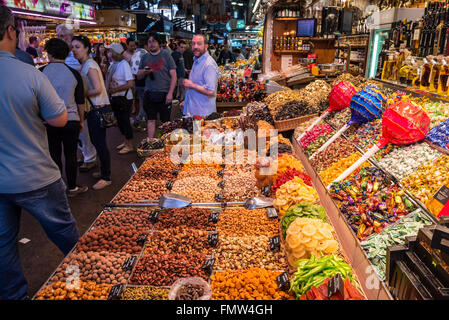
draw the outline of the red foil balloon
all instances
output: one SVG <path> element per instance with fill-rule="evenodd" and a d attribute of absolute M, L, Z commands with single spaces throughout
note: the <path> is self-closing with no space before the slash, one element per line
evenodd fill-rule
<path fill-rule="evenodd" d="M 336 111 L 344 109 L 349 107 L 351 100 L 353 96 L 357 91 L 353 84 L 348 81 L 340 81 L 334 86 L 329 94 L 328 98 L 329 102 L 329 106 L 328 111 Z"/>

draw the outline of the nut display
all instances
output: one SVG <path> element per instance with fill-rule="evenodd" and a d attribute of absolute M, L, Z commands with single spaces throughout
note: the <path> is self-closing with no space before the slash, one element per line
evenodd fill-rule
<path fill-rule="evenodd" d="M 172 188 L 172 192 L 177 194 L 189 197 L 194 202 L 204 202 L 208 203 L 212 202 L 216 202 L 215 197 L 216 194 L 221 194 L 221 190 L 218 184 L 220 181 L 218 178 L 214 179 L 208 176 L 197 176 L 193 177 L 187 177 L 180 179 L 176 180 Z"/>
<path fill-rule="evenodd" d="M 252 171 L 246 172 L 241 171 L 237 170 L 231 175 L 225 175 L 224 179 L 225 187 L 226 188 L 222 191 L 226 201 L 243 201 L 249 198 L 260 195 L 260 190 L 256 186 L 257 179 Z"/>
<path fill-rule="evenodd" d="M 239 209 L 226 209 L 220 216 L 217 226 L 217 230 L 220 236 L 255 236 L 264 235 L 269 237 L 273 237 L 279 233 L 278 220 L 269 218 L 268 217 L 265 209 L 259 209 L 249 210 L 241 208 Z"/>
<path fill-rule="evenodd" d="M 216 272 L 211 276 L 212 300 L 287 300 L 294 299 L 293 296 L 277 288 L 276 278 L 282 273 L 259 268 L 249 268 L 251 269 L 233 271 L 227 270 L 223 272 Z"/>
<path fill-rule="evenodd" d="M 270 270 L 284 270 L 287 266 L 287 261 L 282 249 L 281 250 L 271 251 L 270 249 L 268 236 L 244 236 L 240 237 L 222 236 L 220 238 L 218 247 L 213 250 L 214 256 L 216 260 L 214 267 L 218 270 L 241 270 L 255 267 L 264 268 Z"/>
<path fill-rule="evenodd" d="M 79 288 L 74 284 L 72 288 L 68 288 L 66 282 L 62 282 L 58 281 L 53 283 L 46 286 L 36 295 L 35 300 L 107 300 L 110 290 L 112 286 L 108 284 L 98 284 L 92 281 L 85 282 L 83 281 L 79 281 Z"/>
<path fill-rule="evenodd" d="M 212 249 L 208 243 L 208 237 L 209 233 L 206 231 L 181 227 L 169 228 L 171 229 L 157 230 L 153 231 L 149 237 L 144 252 L 145 255 L 160 254 L 174 254 L 178 253 L 187 254 L 195 253 L 207 255 L 211 253 Z"/>
<path fill-rule="evenodd" d="M 182 226 L 186 228 L 190 228 L 203 230 L 208 231 L 212 231 L 216 230 L 216 224 L 209 221 L 210 214 L 214 211 L 209 209 L 195 208 L 180 208 L 178 209 L 167 209 L 162 211 L 159 215 L 157 222 L 153 225 L 155 230 L 160 230 L 168 228 L 173 228 L 178 226 Z"/>
<path fill-rule="evenodd" d="M 341 158 L 345 158 L 356 152 L 355 147 L 346 139 L 342 138 L 338 138 L 325 149 L 321 151 L 316 153 L 312 160 L 310 162 L 312 166 L 318 173 L 326 169 Z"/>
<path fill-rule="evenodd" d="M 124 300 L 168 300 L 168 294 L 170 289 L 162 287 L 146 286 L 139 286 L 137 287 L 128 287 L 124 289 L 121 299 Z"/>
<path fill-rule="evenodd" d="M 120 252 L 135 254 L 139 253 L 143 247 L 136 242 L 140 234 L 138 230 L 131 226 L 122 226 L 120 227 L 94 228 L 79 239 L 76 249 L 77 252 L 99 251 Z"/>
<path fill-rule="evenodd" d="M 153 255 L 143 256 L 139 261 L 134 270 L 134 272 L 130 279 L 129 284 L 137 285 L 171 286 L 177 279 L 185 277 L 200 277 L 208 281 L 208 276 L 202 267 L 206 259 L 204 255 L 191 254 L 187 255 L 179 254 L 170 254 L 168 255 Z"/>
<path fill-rule="evenodd" d="M 137 209 L 122 209 L 120 210 L 106 210 L 99 216 L 95 222 L 94 227 L 99 229 L 112 227 L 114 226 L 119 227 L 127 225 L 132 226 L 142 232 L 149 232 L 150 228 L 148 224 L 148 220 L 150 212 L 149 210 Z"/>
<path fill-rule="evenodd" d="M 98 284 L 103 283 L 115 285 L 120 284 L 125 284 L 130 275 L 130 271 L 123 271 L 122 267 L 125 261 L 131 255 L 124 253 L 113 253 L 104 251 L 98 252 L 88 251 L 90 252 L 75 252 L 66 257 L 60 267 L 56 270 L 54 275 L 50 279 L 51 282 L 55 282 L 60 281 L 64 282 L 72 275 L 75 270 L 79 273 L 79 279 L 83 281 L 93 281 Z"/>

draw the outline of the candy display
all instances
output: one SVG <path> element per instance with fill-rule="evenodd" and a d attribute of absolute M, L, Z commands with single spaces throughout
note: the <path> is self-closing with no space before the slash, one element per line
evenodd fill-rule
<path fill-rule="evenodd" d="M 330 112 L 325 118 L 324 120 L 337 130 L 338 130 L 344 126 L 351 118 L 351 112 L 349 108 L 347 108 L 343 110 L 334 111 Z"/>
<path fill-rule="evenodd" d="M 211 285 L 213 293 L 212 298 L 214 300 L 289 300 L 294 299 L 291 295 L 277 288 L 276 278 L 282 273 L 278 271 L 271 271 L 259 268 L 249 268 L 251 269 L 235 271 L 226 270 L 222 272 L 216 272 L 211 277 Z"/>
<path fill-rule="evenodd" d="M 420 210 L 402 219 L 397 223 L 385 228 L 381 233 L 373 235 L 361 243 L 362 247 L 366 252 L 370 261 L 373 265 L 377 273 L 382 280 L 385 280 L 386 262 L 386 250 L 388 246 L 400 245 L 404 243 L 406 237 L 417 235 L 419 229 L 432 223 L 429 217 Z"/>
<path fill-rule="evenodd" d="M 449 119 L 446 120 L 441 122 L 436 126 L 431 129 L 430 130 L 426 137 L 426 139 L 427 139 L 434 144 L 439 146 L 447 150 L 449 150 Z"/>
<path fill-rule="evenodd" d="M 426 143 L 419 143 L 395 149 L 378 161 L 378 164 L 385 170 L 389 172 L 398 179 L 401 179 L 415 171 L 420 165 L 428 161 L 437 159 L 441 154 Z"/>
<path fill-rule="evenodd" d="M 329 124 L 324 124 L 315 127 L 311 130 L 306 132 L 304 136 L 300 139 L 299 143 L 303 149 L 307 149 L 311 143 L 312 143 L 320 137 L 324 136 L 324 135 L 332 133 L 334 131 L 330 126 Z"/>
<path fill-rule="evenodd" d="M 349 107 L 352 98 L 357 91 L 353 84 L 347 81 L 340 81 L 333 86 L 329 94 L 329 108 L 333 111 L 337 110 L 341 110 Z"/>
<path fill-rule="evenodd" d="M 338 243 L 333 235 L 334 228 L 329 224 L 319 219 L 306 218 L 298 217 L 290 224 L 286 232 L 286 241 L 287 247 L 286 249 L 289 263 L 293 267 L 297 261 L 304 258 L 310 258 L 312 255 L 319 258 L 323 255 L 336 253 L 339 247 Z"/>
<path fill-rule="evenodd" d="M 283 215 L 281 219 L 282 229 L 282 234 L 285 239 L 287 234 L 287 230 L 291 223 L 298 218 L 304 218 L 319 219 L 327 223 L 327 216 L 325 211 L 323 207 L 310 203 L 306 201 L 303 201 L 291 207 L 290 208 L 285 215 Z"/>
<path fill-rule="evenodd" d="M 441 122 L 447 120 L 449 117 L 449 103 L 444 102 L 440 101 L 436 102 L 437 101 L 430 101 L 422 99 L 417 99 L 417 102 L 421 104 L 426 110 L 429 114 L 431 121 L 430 127 L 432 128 L 436 126 Z"/>
<path fill-rule="evenodd" d="M 354 280 L 353 270 L 342 258 L 334 254 L 331 255 L 325 255 L 320 258 L 313 256 L 309 259 L 301 259 L 296 263 L 297 269 L 291 282 L 291 289 L 297 298 L 304 294 L 313 287 L 319 287 L 327 278 L 332 277 L 339 273 L 343 279 L 347 278 L 352 281 Z"/>
<path fill-rule="evenodd" d="M 343 172 L 348 168 L 356 161 L 360 158 L 360 153 L 356 152 L 347 157 L 343 158 L 341 158 L 330 166 L 324 170 L 319 173 L 319 175 L 321 179 L 326 186 L 332 182 Z M 364 165 L 365 166 L 369 166 L 369 165 L 366 161 Z"/>
<path fill-rule="evenodd" d="M 411 175 L 407 176 L 401 180 L 401 184 L 425 205 L 433 215 L 437 216 L 439 212 L 436 211 L 431 205 L 433 196 L 440 187 L 449 183 L 449 156 L 442 156 L 435 160 L 426 162 L 417 168 Z"/>
<path fill-rule="evenodd" d="M 337 138 L 329 147 L 324 150 L 317 152 L 314 157 L 311 161 L 311 164 L 318 173 L 326 169 L 341 158 L 345 158 L 351 155 L 356 152 L 355 147 L 347 140 L 343 138 Z"/>
<path fill-rule="evenodd" d="M 217 93 L 217 102 L 243 102 L 262 101 L 267 95 L 265 86 L 264 82 L 255 81 L 251 79 L 229 77 L 230 76 L 222 76 L 218 78 Z"/>
<path fill-rule="evenodd" d="M 374 167 L 363 167 L 352 177 L 346 182 L 333 183 L 330 190 L 332 198 L 337 201 L 340 210 L 347 220 L 348 223 L 356 234 L 358 239 L 363 240 L 375 233 L 380 233 L 387 226 L 414 211 L 416 207 L 404 193 L 404 191 L 396 184 L 392 184 L 382 170 Z"/>

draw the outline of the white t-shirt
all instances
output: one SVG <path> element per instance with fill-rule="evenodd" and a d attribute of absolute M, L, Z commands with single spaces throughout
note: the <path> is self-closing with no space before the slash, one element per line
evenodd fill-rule
<path fill-rule="evenodd" d="M 65 60 L 65 64 L 74 69 L 78 71 L 78 73 L 81 69 L 81 65 L 78 60 L 74 57 L 74 55 L 72 51 L 70 51 L 68 56 L 67 56 Z"/>
<path fill-rule="evenodd" d="M 115 64 L 117 64 L 115 71 L 112 76 L 110 84 L 110 88 L 115 88 L 126 84 L 130 80 L 134 80 L 134 76 L 132 75 L 131 68 L 127 61 L 124 58 L 121 62 L 116 62 L 109 67 L 109 73 Z M 132 89 L 130 87 L 127 94 L 127 99 L 129 100 L 133 99 Z M 124 96 L 126 91 L 125 90 L 115 93 L 111 96 Z"/>
<path fill-rule="evenodd" d="M 105 105 L 109 105 L 110 104 L 107 92 L 105 86 L 104 81 L 101 70 L 97 62 L 92 59 L 88 59 L 85 63 L 80 72 L 82 76 L 86 78 L 87 79 L 88 87 L 89 90 L 93 89 L 93 86 L 89 79 L 88 74 L 89 70 L 92 69 L 97 70 L 99 76 L 102 89 L 100 94 L 98 95 L 89 97 L 89 98 L 95 106 Z"/>

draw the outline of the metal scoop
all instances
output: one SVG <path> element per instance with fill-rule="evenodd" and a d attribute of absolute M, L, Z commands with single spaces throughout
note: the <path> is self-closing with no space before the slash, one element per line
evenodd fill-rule
<path fill-rule="evenodd" d="M 224 204 L 220 202 L 206 203 L 192 203 L 190 198 L 188 197 L 172 193 L 167 193 L 162 195 L 158 200 L 140 200 L 140 203 L 120 204 L 110 204 L 106 206 L 113 207 L 158 207 L 170 209 L 180 208 L 190 206 L 221 206 Z M 243 202 L 226 202 L 227 206 L 239 205 L 243 205 L 247 209 L 257 209 L 269 207 L 273 206 L 273 199 L 269 198 L 259 197 L 250 198 Z"/>

